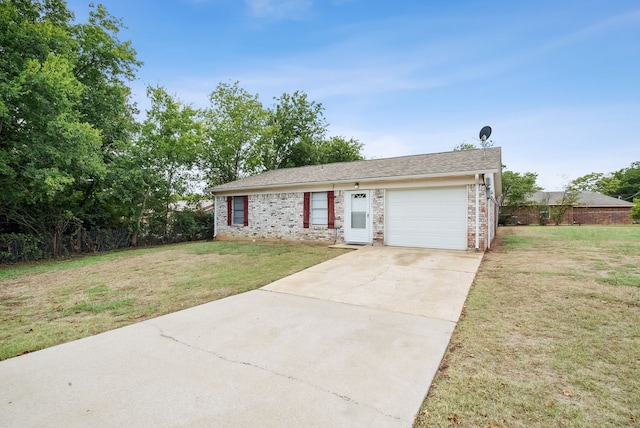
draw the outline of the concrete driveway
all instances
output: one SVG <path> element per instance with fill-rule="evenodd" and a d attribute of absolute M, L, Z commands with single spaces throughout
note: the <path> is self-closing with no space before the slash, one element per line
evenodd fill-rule
<path fill-rule="evenodd" d="M 482 253 L 383 247 L 364 247 L 256 290 L 112 331 L 0 362 L 0 420 L 5 427 L 82 427 L 143 426 L 166 427 L 193 426 L 212 427 L 410 427 L 443 356 L 482 257 Z"/>

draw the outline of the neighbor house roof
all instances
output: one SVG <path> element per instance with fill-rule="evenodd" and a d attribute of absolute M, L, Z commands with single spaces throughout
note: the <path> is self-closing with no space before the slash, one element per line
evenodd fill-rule
<path fill-rule="evenodd" d="M 214 193 L 224 191 L 323 183 L 333 183 L 354 181 L 379 180 L 419 177 L 440 177 L 501 171 L 501 150 L 498 146 L 494 148 L 467 150 L 358 161 L 335 163 L 273 170 L 217 186 L 206 190 Z M 501 190 L 501 180 L 496 185 L 496 190 Z"/>
<path fill-rule="evenodd" d="M 197 202 L 181 200 L 170 204 L 170 209 L 177 211 L 194 210 L 198 211 L 207 212 L 213 211 L 214 207 L 213 201 L 207 200 L 199 201 Z"/>
<path fill-rule="evenodd" d="M 574 205 L 588 206 L 611 207 L 629 207 L 633 206 L 633 203 L 620 199 L 607 196 L 597 192 L 583 191 L 579 193 L 577 203 Z M 548 205 L 560 205 L 561 203 L 564 192 L 562 191 L 554 191 L 550 192 L 542 191 L 538 191 L 532 195 L 528 200 L 539 203 L 546 201 L 548 196 Z"/>

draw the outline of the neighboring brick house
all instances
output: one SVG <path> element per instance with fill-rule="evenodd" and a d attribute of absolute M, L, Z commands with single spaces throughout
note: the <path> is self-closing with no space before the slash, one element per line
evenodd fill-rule
<path fill-rule="evenodd" d="M 370 244 L 450 249 L 487 249 L 495 235 L 498 215 L 496 197 L 501 194 L 501 148 L 482 149 L 429 154 L 273 170 L 208 189 L 215 196 L 216 238 L 316 240 L 338 243 Z"/>
<path fill-rule="evenodd" d="M 583 191 L 579 193 L 577 202 L 566 212 L 562 219 L 561 224 L 632 224 L 631 213 L 633 203 L 594 192 Z M 562 191 L 547 192 L 539 190 L 528 199 L 533 205 L 527 209 L 521 209 L 514 213 L 520 224 L 539 224 L 540 213 L 540 206 L 556 207 L 560 205 L 563 195 Z M 542 209 L 542 215 L 549 217 L 550 209 Z"/>

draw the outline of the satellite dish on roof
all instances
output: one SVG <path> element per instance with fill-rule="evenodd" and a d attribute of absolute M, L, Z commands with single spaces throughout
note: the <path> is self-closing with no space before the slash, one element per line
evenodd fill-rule
<path fill-rule="evenodd" d="M 483 150 L 483 158 L 487 159 L 486 158 L 486 148 L 491 146 L 494 143 L 489 140 L 488 142 L 488 138 L 490 137 L 491 133 L 492 130 L 490 126 L 484 126 L 480 131 L 479 136 L 481 141 L 481 145 Z"/>
<path fill-rule="evenodd" d="M 485 141 L 490 137 L 492 130 L 490 126 L 484 126 L 480 131 L 479 136 L 481 141 Z"/>

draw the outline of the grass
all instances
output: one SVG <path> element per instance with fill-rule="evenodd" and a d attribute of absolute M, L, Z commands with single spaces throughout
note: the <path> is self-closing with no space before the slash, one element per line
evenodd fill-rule
<path fill-rule="evenodd" d="M 0 267 L 0 281 L 2 281 L 26 275 L 71 269 L 108 261 L 121 259 L 123 258 L 163 251 L 167 247 L 153 247 L 147 248 L 108 252 L 89 256 L 85 256 L 69 259 L 46 261 L 22 264 L 16 266 L 6 265 Z"/>
<path fill-rule="evenodd" d="M 342 254 L 345 250 L 332 249 L 320 244 L 285 242 L 226 242 L 219 241 L 193 243 L 103 254 L 75 259 L 0 268 L 0 360 L 45 348 L 211 301 L 258 288 L 283 277 Z"/>
<path fill-rule="evenodd" d="M 640 227 L 587 226 L 573 227 L 547 227 L 501 227 L 494 249 L 486 253 L 443 361 L 415 423 L 415 427 L 548 427 L 552 426 L 605 427 L 640 426 Z"/>

